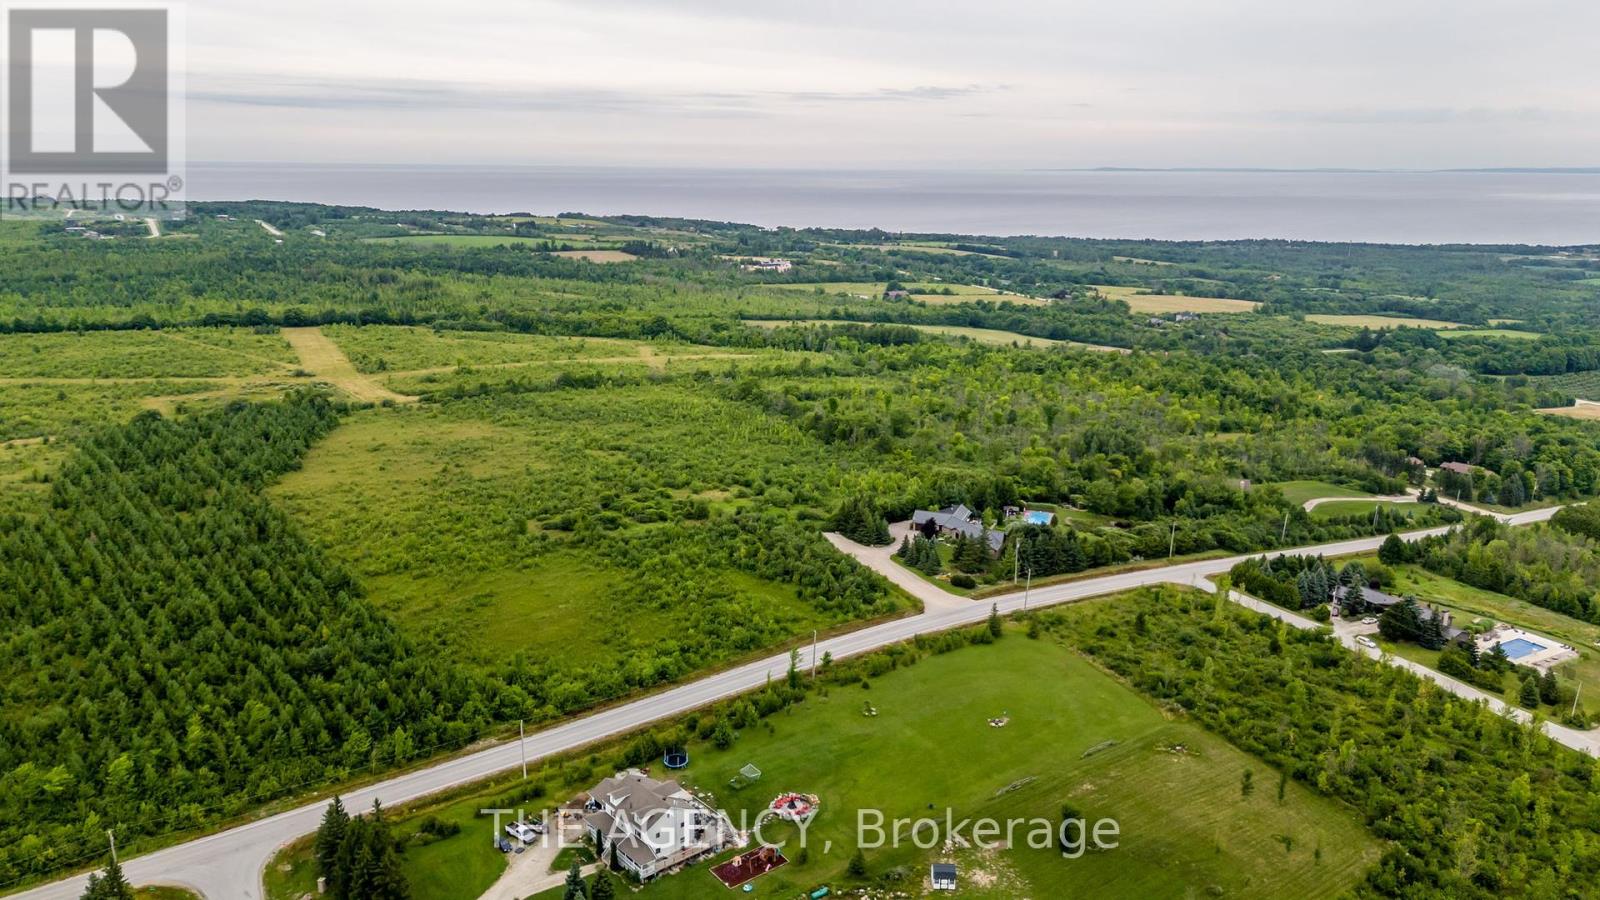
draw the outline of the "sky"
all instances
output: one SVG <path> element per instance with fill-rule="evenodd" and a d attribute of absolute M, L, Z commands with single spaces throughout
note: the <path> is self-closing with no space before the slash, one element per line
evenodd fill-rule
<path fill-rule="evenodd" d="M 1070 0 L 865 0 L 774 3 L 763 0 L 273 0 L 206 0 L 187 5 L 188 156 L 191 161 L 672 166 L 809 168 L 1266 167 L 1429 168 L 1600 165 L 1600 70 L 1593 57 L 1600 5 L 1589 0 L 1400 0 L 1339 2 L 1267 0 Z"/>

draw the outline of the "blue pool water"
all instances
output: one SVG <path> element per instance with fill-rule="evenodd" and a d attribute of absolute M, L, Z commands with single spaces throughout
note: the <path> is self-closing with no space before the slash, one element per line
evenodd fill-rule
<path fill-rule="evenodd" d="M 1502 648 L 1508 657 L 1512 659 L 1518 659 L 1543 650 L 1548 649 L 1545 646 L 1522 638 L 1516 638 L 1502 643 Z"/>
<path fill-rule="evenodd" d="M 1030 510 L 1024 514 L 1024 519 L 1026 523 L 1034 525 L 1046 525 L 1050 524 L 1053 518 L 1053 514 L 1047 511 Z"/>

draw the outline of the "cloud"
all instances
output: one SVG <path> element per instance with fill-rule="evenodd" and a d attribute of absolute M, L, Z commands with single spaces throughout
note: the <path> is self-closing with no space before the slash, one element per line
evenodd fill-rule
<path fill-rule="evenodd" d="M 1357 108 L 1314 110 L 1280 110 L 1267 112 L 1257 117 L 1273 121 L 1342 125 L 1407 125 L 1486 124 L 1506 122 L 1547 122 L 1562 118 L 1565 114 L 1554 110 L 1538 107 L 1493 108 L 1479 107 L 1463 108 L 1441 107 L 1422 107 L 1418 108 Z"/>
<path fill-rule="evenodd" d="M 856 91 L 795 90 L 709 91 L 652 91 L 582 87 L 508 88 L 488 85 L 424 81 L 303 79 L 278 76 L 212 78 L 195 77 L 188 92 L 189 101 L 229 106 L 361 111 L 444 111 L 449 110 L 573 112 L 731 116 L 766 116 L 786 106 L 879 103 L 936 103 L 1006 90 L 1004 86 L 962 85 L 922 85 L 908 88 L 888 87 Z"/>

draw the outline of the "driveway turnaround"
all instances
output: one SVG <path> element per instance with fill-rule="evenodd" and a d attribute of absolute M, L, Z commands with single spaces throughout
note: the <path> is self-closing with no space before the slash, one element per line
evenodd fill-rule
<path fill-rule="evenodd" d="M 801 648 L 801 666 L 809 670 L 826 653 L 839 660 L 928 634 L 985 621 L 993 603 L 1002 615 L 1048 606 L 1165 583 L 1210 588 L 1207 576 L 1223 573 L 1244 559 L 1289 554 L 1345 555 L 1377 551 L 1383 535 L 1293 549 L 1174 564 L 1161 567 L 1090 577 L 972 602 L 917 581 L 941 595 L 919 615 L 878 624 Z M 189 887 L 210 900 L 258 900 L 263 897 L 262 871 L 279 848 L 316 830 L 326 803 L 320 801 L 124 861 L 123 870 L 132 884 L 171 884 Z M 528 761 L 540 760 L 628 733 L 721 700 L 762 687 L 770 679 L 783 677 L 789 666 L 788 652 L 752 662 L 528 735 L 523 743 Z M 343 793 L 346 809 L 366 809 L 376 800 L 390 807 L 519 768 L 524 748 L 512 740 Z M 837 547 L 900 584 L 905 573 L 883 548 L 866 548 L 835 536 L 830 538 Z M 77 900 L 85 889 L 86 873 L 12 895 L 23 900 Z M 1546 731 L 1567 746 L 1595 753 L 1595 737 L 1547 723 Z M 1499 517 L 1513 526 L 1548 520 L 1559 506 Z M 1408 540 L 1445 533 L 1444 527 L 1406 534 Z M 1260 610 L 1280 618 L 1302 618 L 1273 607 Z M 1461 695 L 1437 675 L 1421 673 Z M 1345 638 L 1359 652 L 1367 651 Z"/>

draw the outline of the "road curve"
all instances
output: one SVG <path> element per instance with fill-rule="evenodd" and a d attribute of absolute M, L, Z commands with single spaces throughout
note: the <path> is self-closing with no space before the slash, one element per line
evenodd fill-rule
<path fill-rule="evenodd" d="M 1240 561 L 1264 555 L 1311 554 L 1335 556 L 1376 551 L 1384 539 L 1380 536 L 1098 576 L 996 596 L 985 601 L 931 606 L 920 615 L 878 624 L 822 641 L 814 651 L 840 660 L 916 637 L 986 620 L 991 602 L 1004 614 L 1053 605 L 1165 583 L 1200 587 L 1208 575 L 1225 572 Z M 280 847 L 317 829 L 325 804 L 319 801 L 124 861 L 123 870 L 132 884 L 166 883 L 190 887 L 210 900 L 260 900 L 264 895 L 261 876 L 265 866 Z M 783 677 L 789 665 L 788 654 L 780 654 L 724 671 L 621 705 L 560 724 L 525 738 L 526 758 L 533 762 L 620 735 L 763 686 L 770 679 Z M 390 807 L 518 768 L 523 758 L 517 741 L 509 741 L 342 794 L 347 809 L 369 808 L 375 799 Z M 19 900 L 77 900 L 85 890 L 86 873 L 11 895 Z M 831 535 L 832 543 L 876 569 L 894 565 L 883 552 Z M 1502 517 L 1508 524 L 1520 525 L 1549 520 L 1558 506 Z M 1447 526 L 1405 534 L 1408 540 L 1445 533 Z M 811 646 L 801 650 L 801 666 L 814 664 Z"/>

